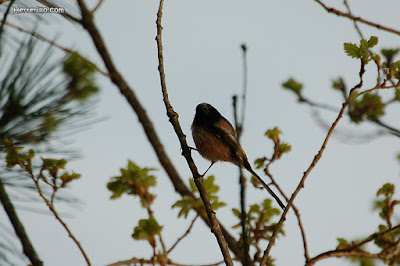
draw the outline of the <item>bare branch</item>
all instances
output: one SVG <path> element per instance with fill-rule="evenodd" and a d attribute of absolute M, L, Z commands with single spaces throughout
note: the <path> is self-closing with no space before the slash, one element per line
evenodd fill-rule
<path fill-rule="evenodd" d="M 19 219 L 12 203 L 8 196 L 1 178 L 0 179 L 0 200 L 3 206 L 16 233 L 16 234 L 21 242 L 23 249 L 24 254 L 28 257 L 33 266 L 42 266 L 43 263 L 38 256 L 28 236 L 22 223 Z"/>
<path fill-rule="evenodd" d="M 378 29 L 393 33 L 393 34 L 400 35 L 400 31 L 386 26 L 380 25 L 380 24 L 369 21 L 357 16 L 355 16 L 350 13 L 345 13 L 334 8 L 326 6 L 321 0 L 315 0 L 318 4 L 322 6 L 327 12 L 336 14 L 337 15 L 341 17 L 345 17 L 351 19 L 351 20 L 360 22 L 370 26 L 378 28 Z"/>
<path fill-rule="evenodd" d="M 324 259 L 332 257 L 341 257 L 354 256 L 368 258 L 390 259 L 393 255 L 397 255 L 400 252 L 397 247 L 393 252 L 389 252 L 384 249 L 382 252 L 375 254 L 369 253 L 358 249 L 368 243 L 382 236 L 400 228 L 400 224 L 396 226 L 382 232 L 373 234 L 364 240 L 347 248 L 343 249 L 337 249 L 325 252 L 318 255 L 312 258 L 306 262 L 306 265 L 313 265 L 317 262 Z M 398 246 L 400 239 L 399 239 L 394 246 Z"/>
<path fill-rule="evenodd" d="M 359 35 L 360 35 L 361 39 L 364 39 L 364 37 L 359 27 L 358 26 L 357 21 L 355 20 L 353 20 L 353 24 L 355 28 Z M 352 15 L 352 13 L 349 5 L 347 0 L 344 0 L 344 4 L 347 10 L 349 15 Z"/>
<path fill-rule="evenodd" d="M 99 0 L 99 1 L 96 6 L 92 9 L 91 13 L 94 14 L 99 8 L 102 4 L 104 0 Z"/>
<path fill-rule="evenodd" d="M 243 250 L 245 256 L 243 264 L 245 266 L 251 265 L 253 264 L 249 255 L 249 244 L 246 223 L 247 214 L 246 209 L 246 179 L 244 175 L 242 167 L 238 167 L 239 171 L 240 197 L 240 203 L 241 215 L 240 220 L 242 232 Z M 233 109 L 235 129 L 238 141 L 240 142 L 240 139 L 243 131 L 244 123 L 246 108 L 247 84 L 247 78 L 248 74 L 247 67 L 247 47 L 244 42 L 241 46 L 243 58 L 243 80 L 242 103 L 242 111 L 241 122 L 238 118 L 237 97 L 235 94 L 232 98 Z"/>

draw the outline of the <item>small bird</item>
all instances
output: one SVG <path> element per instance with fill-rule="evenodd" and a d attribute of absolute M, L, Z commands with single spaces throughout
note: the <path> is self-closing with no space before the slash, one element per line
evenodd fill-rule
<path fill-rule="evenodd" d="M 228 120 L 221 115 L 214 107 L 207 103 L 201 103 L 196 108 L 196 113 L 191 127 L 193 139 L 195 143 L 197 151 L 206 159 L 211 161 L 211 164 L 203 175 L 203 177 L 215 162 L 220 161 L 230 162 L 238 166 L 247 170 L 260 181 L 265 188 L 274 198 L 282 209 L 284 210 L 285 206 L 279 198 L 269 187 L 252 169 L 249 163 L 246 155 L 237 138 L 233 127 Z"/>

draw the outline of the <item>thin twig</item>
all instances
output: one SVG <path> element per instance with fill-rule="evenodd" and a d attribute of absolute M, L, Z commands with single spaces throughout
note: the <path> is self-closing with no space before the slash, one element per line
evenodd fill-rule
<path fill-rule="evenodd" d="M 309 261 L 309 255 L 307 241 L 304 228 L 302 222 L 298 208 L 296 207 L 294 203 L 293 202 L 292 207 L 295 213 L 296 217 L 298 221 L 299 227 L 301 233 L 303 245 L 305 261 Z M 264 170 L 265 174 L 270 178 L 272 184 L 277 188 L 281 195 L 285 198 L 286 202 L 290 201 L 289 200 L 289 199 L 280 187 L 276 182 L 272 175 L 269 171 L 269 167 L 275 159 L 273 155 L 272 157 L 273 159 L 269 161 Z"/>
<path fill-rule="evenodd" d="M 246 109 L 246 105 L 247 101 L 246 100 L 247 96 L 248 80 L 248 72 L 247 55 L 247 51 L 248 49 L 246 44 L 244 42 L 241 46 L 243 57 L 243 84 L 242 103 L 242 115 L 241 120 L 239 123 L 241 127 L 241 130 L 244 124 Z"/>
<path fill-rule="evenodd" d="M 159 63 L 158 68 L 160 77 L 163 99 L 169 119 L 176 133 L 181 144 L 182 153 L 187 161 L 197 187 L 211 225 L 211 230 L 214 234 L 216 238 L 225 261 L 226 265 L 230 265 L 233 266 L 232 260 L 230 255 L 228 245 L 221 230 L 219 223 L 213 210 L 205 188 L 192 158 L 190 150 L 187 145 L 185 136 L 181 129 L 177 114 L 174 110 L 168 98 L 167 86 L 166 86 L 164 65 L 163 58 L 162 33 L 162 27 L 161 23 L 164 0 L 160 0 L 159 8 L 156 21 L 157 31 L 156 39 L 158 51 L 158 59 Z"/>
<path fill-rule="evenodd" d="M 299 102 L 302 103 L 307 104 L 313 107 L 318 107 L 316 108 L 324 109 L 330 111 L 335 111 L 337 112 L 341 110 L 327 104 L 317 103 L 310 100 L 301 96 L 299 96 Z M 400 130 L 391 126 L 388 125 L 377 119 L 373 119 L 369 118 L 365 121 L 371 122 L 375 124 L 388 130 L 391 134 L 395 136 L 400 137 Z M 358 93 L 358 96 L 363 95 L 363 94 L 373 92 L 374 90 L 381 89 L 395 88 L 397 85 L 391 86 L 385 86 L 381 84 L 382 85 L 377 85 L 370 89 Z"/>
<path fill-rule="evenodd" d="M 241 215 L 240 220 L 242 232 L 243 250 L 245 255 L 245 259 L 243 265 L 247 266 L 250 265 L 251 261 L 249 254 L 249 245 L 247 229 L 246 224 L 247 217 L 246 204 L 246 179 L 243 172 L 242 168 L 238 166 L 239 172 L 240 195 L 240 201 Z M 235 128 L 238 140 L 239 141 L 242 131 L 243 127 L 239 122 L 237 116 L 237 97 L 236 95 L 232 97 L 233 102 L 234 120 L 235 124 Z"/>
<path fill-rule="evenodd" d="M 359 27 L 358 26 L 357 21 L 355 20 L 353 20 L 353 24 L 355 28 L 359 35 L 360 35 L 361 39 L 364 39 L 363 35 Z M 352 13 L 349 5 L 347 1 L 348 0 L 344 0 L 344 4 L 348 12 L 348 14 L 352 16 Z"/>
<path fill-rule="evenodd" d="M 234 118 L 235 129 L 237 137 L 239 142 L 243 132 L 246 109 L 247 87 L 248 80 L 247 55 L 247 47 L 244 42 L 241 46 L 243 58 L 243 77 L 242 100 L 242 107 L 241 120 L 238 119 L 237 97 L 235 94 L 232 98 Z M 240 220 L 242 232 L 243 250 L 245 256 L 244 260 L 243 265 L 247 266 L 252 264 L 249 253 L 249 245 L 247 229 L 246 222 L 247 218 L 246 203 L 246 179 L 244 175 L 242 167 L 238 167 L 239 171 L 240 197 L 240 203 L 241 215 Z"/>
<path fill-rule="evenodd" d="M 321 0 L 314 0 L 323 7 L 327 12 L 332 13 L 333 13 L 339 16 L 348 18 L 354 21 L 357 21 L 365 24 L 370 26 L 378 28 L 378 29 L 393 33 L 397 35 L 400 35 L 400 31 L 386 26 L 380 25 L 380 24 L 369 21 L 357 16 L 351 15 L 353 14 L 343 12 L 331 7 L 329 7 L 322 2 Z"/>
<path fill-rule="evenodd" d="M 178 245 L 180 241 L 184 239 L 190 232 L 193 227 L 193 226 L 195 222 L 199 216 L 198 214 L 197 214 L 192 221 L 189 227 L 181 237 L 179 237 L 169 250 L 166 252 L 169 253 Z"/>
<path fill-rule="evenodd" d="M 77 246 L 84 258 L 88 266 L 92 265 L 86 253 L 80 243 L 70 230 L 68 226 L 61 218 L 58 213 L 55 209 L 54 205 L 47 199 L 43 193 L 39 183 L 40 179 L 34 177 L 32 172 L 29 172 L 30 175 L 32 180 L 33 180 L 40 197 L 44 200 L 49 209 L 53 214 L 66 231 L 68 235 L 74 242 Z"/>
<path fill-rule="evenodd" d="M 96 6 L 92 9 L 91 13 L 94 14 L 99 8 L 102 4 L 104 0 L 99 0 L 99 1 Z"/>
<path fill-rule="evenodd" d="M 349 104 L 349 99 L 352 93 L 363 85 L 363 77 L 365 70 L 364 65 L 361 61 L 361 67 L 359 75 L 360 77 L 360 82 L 350 90 L 349 95 L 347 99 L 343 104 L 341 109 L 336 119 L 333 123 L 319 151 L 308 168 L 304 173 L 302 178 L 299 184 L 294 192 L 291 197 L 277 225 L 276 226 L 267 248 L 264 252 L 264 254 L 260 264 L 261 266 L 266 265 L 268 257 L 277 236 L 286 218 L 286 216 L 295 199 L 300 191 L 304 186 L 306 180 L 308 176 L 313 169 L 321 158 L 325 150 L 329 140 L 334 130 L 342 117 L 344 112 L 346 108 Z"/>

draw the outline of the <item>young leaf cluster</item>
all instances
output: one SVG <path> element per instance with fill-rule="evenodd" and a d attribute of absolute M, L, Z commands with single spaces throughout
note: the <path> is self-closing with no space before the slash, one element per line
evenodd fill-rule
<path fill-rule="evenodd" d="M 150 244 L 154 247 L 156 244 L 156 236 L 160 234 L 162 230 L 163 226 L 160 226 L 156 220 L 153 216 L 151 216 L 147 219 L 141 219 L 138 224 L 134 229 L 132 236 L 135 240 L 144 240 L 149 241 Z"/>
<path fill-rule="evenodd" d="M 12 168 L 17 165 L 21 167 L 24 171 L 28 173 L 35 182 L 42 181 L 53 188 L 53 194 L 60 188 L 64 187 L 73 180 L 80 178 L 81 175 L 77 173 L 65 171 L 67 161 L 63 159 L 45 158 L 41 157 L 41 164 L 40 168 L 39 173 L 35 174 L 32 168 L 33 161 L 35 157 L 35 153 L 33 149 L 31 149 L 27 152 L 22 152 L 23 148 L 19 146 L 15 146 L 13 140 L 5 140 L 1 144 L 6 154 L 6 162 L 8 168 Z"/>
<path fill-rule="evenodd" d="M 189 211 L 195 209 L 202 209 L 205 215 L 205 209 L 204 209 L 202 201 L 200 197 L 193 198 L 188 196 L 184 196 L 184 197 L 176 202 L 172 207 L 180 209 L 179 212 L 178 217 L 185 216 L 183 217 L 187 218 Z M 220 201 L 217 193 L 219 190 L 219 186 L 215 184 L 215 177 L 211 175 L 203 179 L 203 184 L 207 192 L 207 194 L 211 203 L 213 210 L 216 210 L 226 205 L 226 203 Z M 189 179 L 191 191 L 193 194 L 198 195 L 199 193 L 197 188 L 193 180 Z"/>
<path fill-rule="evenodd" d="M 107 183 L 107 188 L 112 192 L 111 199 L 116 199 L 120 197 L 124 194 L 129 194 L 134 195 L 139 197 L 143 208 L 152 204 L 156 196 L 149 192 L 149 188 L 156 186 L 156 177 L 149 172 L 156 170 L 151 168 L 142 168 L 137 165 L 133 162 L 129 160 L 127 168 L 121 168 L 120 171 L 121 175 L 110 178 L 112 179 Z"/>
<path fill-rule="evenodd" d="M 344 43 L 344 49 L 347 55 L 353 58 L 361 59 L 364 65 L 367 65 L 369 61 L 373 59 L 375 60 L 379 60 L 379 59 L 376 54 L 371 54 L 369 50 L 371 48 L 378 44 L 378 38 L 374 36 L 373 36 L 367 41 L 363 39 L 361 40 L 359 45 L 354 44 L 350 43 Z"/>
<path fill-rule="evenodd" d="M 351 97 L 349 103 L 349 115 L 351 120 L 356 123 L 359 123 L 365 120 L 376 120 L 385 114 L 385 108 L 386 106 L 383 102 L 380 96 L 376 93 L 366 93 L 359 100 L 354 93 L 355 97 Z"/>
<path fill-rule="evenodd" d="M 275 159 L 279 159 L 284 154 L 290 152 L 291 149 L 291 145 L 287 143 L 283 142 L 281 142 L 280 137 L 280 136 L 282 133 L 280 129 L 276 127 L 274 128 L 266 131 L 265 135 L 274 142 L 274 154 L 272 158 Z"/>
<path fill-rule="evenodd" d="M 272 199 L 266 199 L 260 204 L 255 204 L 251 205 L 246 215 L 246 224 L 248 235 L 248 243 L 250 247 L 254 247 L 256 251 L 253 256 L 253 261 L 259 262 L 262 257 L 262 250 L 261 243 L 263 240 L 268 241 L 274 230 L 276 224 L 272 222 L 272 221 L 275 216 L 279 216 L 280 210 L 272 207 Z M 240 220 L 241 218 L 241 213 L 239 209 L 233 208 L 232 210 L 234 215 Z M 243 239 L 242 234 L 238 244 L 241 246 L 243 245 Z M 240 222 L 233 226 L 233 228 L 240 228 L 241 224 Z M 284 234 L 283 229 L 279 233 Z M 267 265 L 273 265 L 272 263 Z"/>

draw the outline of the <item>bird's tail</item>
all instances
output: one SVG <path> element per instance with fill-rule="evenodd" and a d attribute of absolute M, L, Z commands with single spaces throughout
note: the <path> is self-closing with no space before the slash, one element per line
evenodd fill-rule
<path fill-rule="evenodd" d="M 261 182 L 264 187 L 271 195 L 277 202 L 282 209 L 283 210 L 285 210 L 285 206 L 279 198 L 270 188 L 257 174 L 253 171 L 250 165 L 251 164 L 245 164 L 244 167 L 254 176 Z"/>

